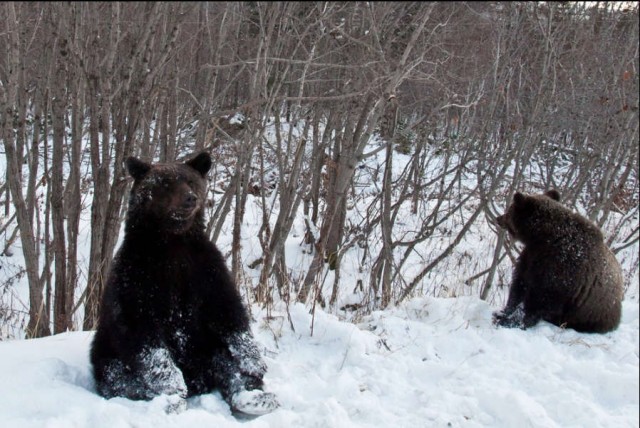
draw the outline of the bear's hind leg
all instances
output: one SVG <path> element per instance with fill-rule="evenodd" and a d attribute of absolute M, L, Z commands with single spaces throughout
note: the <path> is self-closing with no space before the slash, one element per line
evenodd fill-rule
<path fill-rule="evenodd" d="M 228 347 L 228 352 L 221 352 L 214 356 L 213 367 L 214 382 L 221 392 L 223 397 L 234 411 L 250 415 L 261 415 L 269 413 L 280 406 L 275 394 L 263 391 L 263 378 L 267 368 L 250 333 L 244 332 L 231 334 L 225 341 Z"/>
<path fill-rule="evenodd" d="M 141 377 L 135 375 L 129 366 L 118 360 L 112 359 L 104 361 L 95 361 L 94 367 L 96 383 L 96 387 L 98 394 L 108 399 L 115 397 L 123 397 L 134 400 L 148 399 L 144 391 L 144 387 Z"/>
<path fill-rule="evenodd" d="M 173 360 L 170 353 L 166 348 L 161 347 L 149 349 L 144 351 L 141 357 L 141 370 L 143 382 L 146 391 L 153 396 L 164 394 L 170 396 L 174 395 L 184 399 L 187 395 L 187 388 L 182 373 Z"/>
<path fill-rule="evenodd" d="M 234 411 L 237 411 L 245 414 L 257 416 L 267 414 L 277 409 L 280 405 L 275 394 L 270 392 L 265 392 L 259 389 L 255 389 L 251 390 L 242 390 L 234 394 L 231 398 L 230 405 Z"/>
<path fill-rule="evenodd" d="M 118 397 L 123 397 L 135 400 L 150 400 L 161 395 L 167 395 L 167 403 L 166 408 L 167 412 L 178 412 L 186 409 L 186 403 L 187 389 L 181 372 L 174 362 L 168 350 L 164 348 L 150 348 L 142 351 L 131 364 L 126 364 L 119 360 L 113 359 L 101 365 L 99 376 L 96 376 L 97 382 L 97 387 L 99 394 L 107 398 Z"/>

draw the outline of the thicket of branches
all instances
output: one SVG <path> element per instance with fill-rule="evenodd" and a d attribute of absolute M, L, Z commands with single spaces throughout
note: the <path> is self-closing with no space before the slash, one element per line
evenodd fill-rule
<path fill-rule="evenodd" d="M 616 251 L 638 243 L 638 7 L 627 3 L 430 2 L 4 2 L 0 7 L 0 134 L 7 172 L 1 180 L 3 259 L 19 239 L 29 288 L 27 336 L 34 337 L 95 326 L 100 295 L 118 237 L 128 184 L 122 161 L 132 154 L 147 160 L 172 161 L 195 150 L 209 150 L 224 168 L 211 179 L 222 184 L 211 206 L 207 230 L 213 240 L 219 238 L 224 221 L 233 218 L 230 268 L 241 285 L 247 263 L 260 267 L 260 280 L 248 298 L 265 304 L 275 298 L 337 302 L 342 255 L 355 244 L 366 246 L 361 268 L 369 272 L 362 305 L 373 310 L 401 301 L 423 286 L 423 279 L 450 255 L 477 219 L 492 220 L 514 190 L 560 189 L 568 206 L 580 205 L 599 226 L 618 216 L 610 239 Z M 384 153 L 381 188 L 358 225 L 347 223 L 348 200 L 358 197 L 354 180 L 359 166 L 369 157 Z M 305 213 L 311 261 L 306 274 L 294 282 L 288 272 L 284 246 L 299 208 Z M 259 234 L 263 254 L 259 260 L 241 260 L 241 233 L 248 196 L 262 198 L 264 224 Z M 408 257 L 442 225 L 465 209 L 466 215 L 445 246 L 434 251 L 417 270 L 406 271 Z M 488 264 L 468 280 L 481 282 L 480 294 L 486 298 L 501 260 L 512 253 L 500 231 Z M 78 260 L 80 216 L 85 212 L 91 219 L 89 260 L 86 265 Z M 421 229 L 402 235 L 397 234 L 399 218 L 408 211 L 420 220 Z M 398 151 L 411 157 L 406 170 L 392 180 L 391 171 Z M 327 269 L 335 270 L 329 295 L 318 293 Z M 280 132 L 282 123 L 301 127 L 307 133 Z M 275 130 L 275 140 L 264 138 L 267 127 Z M 280 207 L 274 217 L 269 210 L 275 199 Z M 377 134 L 380 144 L 371 150 L 370 139 Z M 474 187 L 460 184 L 471 175 Z M 1 285 L 4 293 L 16 278 Z M 240 112 L 241 122 L 228 120 Z"/>

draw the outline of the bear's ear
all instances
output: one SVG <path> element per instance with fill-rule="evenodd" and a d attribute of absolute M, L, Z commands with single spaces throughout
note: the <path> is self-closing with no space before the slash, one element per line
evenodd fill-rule
<path fill-rule="evenodd" d="M 147 172 L 151 169 L 151 165 L 138 159 L 134 157 L 128 157 L 125 163 L 127 170 L 132 177 L 136 180 L 143 178 Z"/>
<path fill-rule="evenodd" d="M 205 152 L 202 152 L 194 158 L 186 162 L 185 164 L 193 168 L 200 173 L 200 175 L 204 177 L 212 166 L 212 162 L 209 153 Z"/>
<path fill-rule="evenodd" d="M 513 197 L 513 203 L 516 205 L 523 205 L 526 199 L 526 196 L 523 194 L 519 192 L 516 192 Z"/>
<path fill-rule="evenodd" d="M 544 193 L 544 195 L 556 201 L 560 201 L 560 195 L 558 191 L 554 189 L 550 189 Z"/>

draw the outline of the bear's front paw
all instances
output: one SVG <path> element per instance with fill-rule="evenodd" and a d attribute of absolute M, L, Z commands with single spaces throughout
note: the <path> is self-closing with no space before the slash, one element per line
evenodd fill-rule
<path fill-rule="evenodd" d="M 508 315 L 505 314 L 504 311 L 497 311 L 492 313 L 492 323 L 495 325 L 500 326 L 504 326 L 505 321 L 508 320 Z"/>
<path fill-rule="evenodd" d="M 275 394 L 258 390 L 244 390 L 234 394 L 231 399 L 231 405 L 234 410 L 249 415 L 253 415 L 257 416 L 269 413 L 278 408 L 280 405 Z"/>
<path fill-rule="evenodd" d="M 521 304 L 514 310 L 510 311 L 506 310 L 498 311 L 493 313 L 492 318 L 493 324 L 501 327 L 512 328 L 523 328 L 524 310 Z"/>
<path fill-rule="evenodd" d="M 525 316 L 524 316 L 521 327 L 524 330 L 531 327 L 535 326 L 540 320 L 541 319 L 539 315 L 533 314 L 529 314 Z"/>

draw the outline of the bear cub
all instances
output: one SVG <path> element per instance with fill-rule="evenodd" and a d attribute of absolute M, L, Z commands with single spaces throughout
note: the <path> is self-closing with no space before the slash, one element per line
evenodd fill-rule
<path fill-rule="evenodd" d="M 203 209 L 206 195 L 206 175 L 212 164 L 210 156 L 204 152 L 183 163 L 165 164 L 150 164 L 133 157 L 126 160 L 127 170 L 134 180 L 130 195 L 123 241 L 114 258 L 102 298 L 98 326 L 91 347 L 90 355 L 97 391 L 102 396 L 108 398 L 119 396 L 135 400 L 149 400 L 162 395 L 167 397 L 167 411 L 180 411 L 186 409 L 186 397 L 218 391 L 234 412 L 256 415 L 268 413 L 279 406 L 274 394 L 263 391 L 263 377 L 267 369 L 251 334 L 249 317 L 222 255 L 205 233 Z"/>
<path fill-rule="evenodd" d="M 527 328 L 533 326 L 541 319 L 558 326 L 567 327 L 581 332 L 604 333 L 617 329 L 621 316 L 621 304 L 623 297 L 623 279 L 620 265 L 606 244 L 599 228 L 583 216 L 573 212 L 559 202 L 560 196 L 555 189 L 540 195 L 527 195 L 517 192 L 504 215 L 497 217 L 498 225 L 507 230 L 512 237 L 523 243 L 524 247 L 516 263 L 506 306 L 503 310 L 493 314 L 493 322 L 499 326 Z"/>

